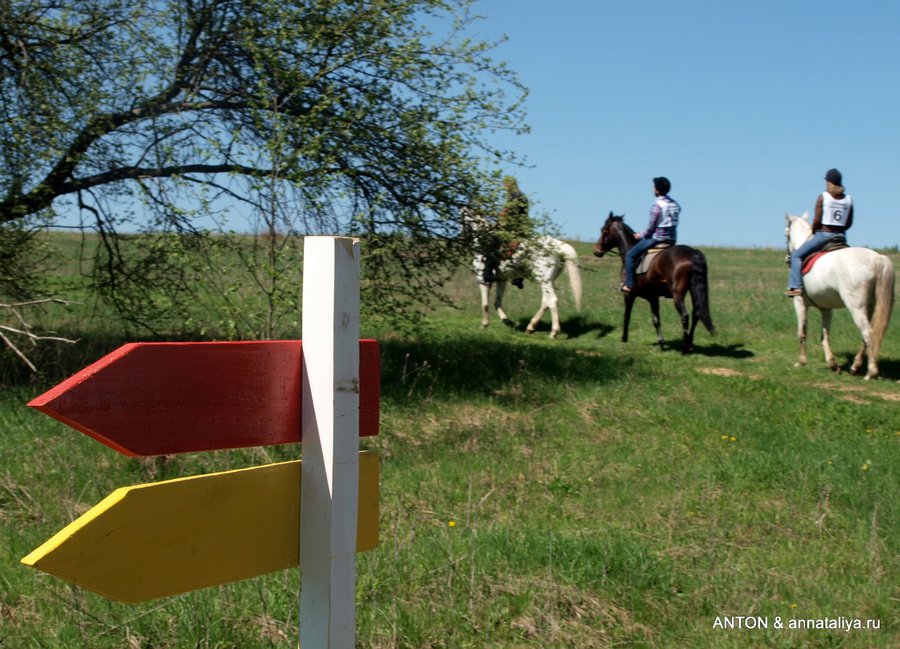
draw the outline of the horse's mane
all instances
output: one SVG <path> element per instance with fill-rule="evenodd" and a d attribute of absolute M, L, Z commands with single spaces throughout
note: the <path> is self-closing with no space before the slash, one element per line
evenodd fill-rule
<path fill-rule="evenodd" d="M 628 233 L 634 236 L 635 232 L 624 220 L 624 215 L 614 215 L 610 212 L 610 218 L 612 221 L 620 223 L 625 229 Z"/>
<path fill-rule="evenodd" d="M 808 219 L 808 213 L 806 213 L 802 216 L 798 216 L 787 214 L 792 223 L 796 221 L 802 222 L 805 226 L 806 225 L 808 230 L 811 231 L 812 227 Z"/>

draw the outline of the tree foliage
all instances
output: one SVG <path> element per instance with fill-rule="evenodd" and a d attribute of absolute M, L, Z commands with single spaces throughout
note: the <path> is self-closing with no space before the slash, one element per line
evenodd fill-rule
<path fill-rule="evenodd" d="M 224 240 L 235 245 L 234 231 L 269 237 L 251 273 L 278 300 L 275 278 L 287 279 L 297 259 L 285 257 L 283 239 L 311 233 L 363 236 L 370 301 L 394 311 L 434 291 L 459 253 L 459 207 L 475 203 L 495 210 L 496 164 L 515 158 L 490 146 L 490 134 L 499 130 L 523 131 L 523 88 L 512 71 L 489 58 L 494 44 L 468 38 L 476 16 L 466 0 L 0 0 L 0 223 L 75 214 L 102 237 L 94 269 L 96 288 L 116 301 L 121 311 L 142 322 L 176 309 Z M 144 232 L 124 246 L 121 232 Z"/>

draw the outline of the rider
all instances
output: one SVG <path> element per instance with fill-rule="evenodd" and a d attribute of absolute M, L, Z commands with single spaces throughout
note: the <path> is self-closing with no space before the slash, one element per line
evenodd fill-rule
<path fill-rule="evenodd" d="M 637 260 L 646 250 L 661 242 L 670 242 L 674 244 L 676 240 L 676 231 L 681 208 L 679 204 L 667 195 L 671 188 L 670 181 L 664 177 L 653 178 L 654 193 L 657 198 L 650 211 L 650 221 L 646 229 L 641 233 L 636 233 L 637 242 L 628 251 L 625 256 L 625 279 L 623 284 L 617 288 L 627 294 L 632 292 L 635 279 L 635 268 Z"/>
<path fill-rule="evenodd" d="M 487 247 L 485 268 L 483 274 L 483 283 L 488 285 L 492 283 L 501 262 L 512 254 L 520 242 L 531 238 L 533 226 L 528 214 L 529 208 L 528 200 L 519 189 L 515 178 L 508 176 L 503 179 L 503 183 L 507 196 L 507 200 L 499 215 L 493 232 L 490 236 Z M 523 278 L 515 278 L 512 283 L 519 288 L 523 288 Z"/>
<path fill-rule="evenodd" d="M 791 297 L 802 296 L 801 266 L 803 258 L 823 248 L 833 237 L 842 236 L 851 227 L 853 219 L 853 209 L 852 198 L 844 192 L 841 173 L 836 169 L 831 169 L 826 174 L 826 191 L 819 196 L 816 204 L 814 220 L 812 226 L 813 236 L 791 254 L 790 267 L 789 288 L 785 295 Z"/>

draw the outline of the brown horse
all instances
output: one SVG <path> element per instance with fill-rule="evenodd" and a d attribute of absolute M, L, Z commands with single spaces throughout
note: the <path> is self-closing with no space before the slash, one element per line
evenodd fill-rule
<path fill-rule="evenodd" d="M 637 275 L 632 292 L 624 294 L 625 310 L 622 341 L 627 342 L 630 316 L 635 299 L 640 296 L 650 303 L 659 345 L 663 349 L 663 340 L 660 329 L 659 297 L 672 298 L 681 318 L 683 330 L 683 353 L 693 352 L 693 335 L 699 319 L 711 334 L 715 332 L 709 311 L 708 296 L 707 266 L 705 257 L 699 250 L 683 245 L 674 245 L 657 254 L 646 274 Z M 618 247 L 624 266 L 625 254 L 636 242 L 634 231 L 623 222 L 623 217 L 613 215 L 611 211 L 594 249 L 594 255 L 600 257 Z M 691 293 L 693 322 L 689 323 L 689 318 L 685 303 L 685 294 Z"/>

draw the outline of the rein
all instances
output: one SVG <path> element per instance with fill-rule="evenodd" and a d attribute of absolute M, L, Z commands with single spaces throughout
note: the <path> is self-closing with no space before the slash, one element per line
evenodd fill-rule
<path fill-rule="evenodd" d="M 620 227 L 615 231 L 611 231 L 616 239 L 617 243 L 616 251 L 616 255 L 621 257 L 624 253 L 622 248 L 626 247 L 628 235 L 634 238 L 634 232 L 623 220 L 619 220 L 618 223 Z M 632 243 L 630 247 L 634 245 L 634 243 Z"/>
<path fill-rule="evenodd" d="M 786 256 L 785 261 L 788 266 L 790 266 L 791 256 L 792 256 L 791 243 L 791 226 L 789 225 L 786 229 Z M 814 236 L 812 232 L 806 240 L 807 241 Z"/>

